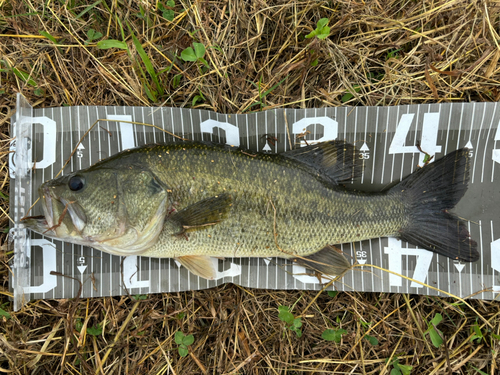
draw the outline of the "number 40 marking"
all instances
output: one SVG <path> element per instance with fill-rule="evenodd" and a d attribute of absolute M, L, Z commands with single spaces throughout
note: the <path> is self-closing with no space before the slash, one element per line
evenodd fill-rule
<path fill-rule="evenodd" d="M 389 269 L 397 273 L 402 274 L 402 267 L 403 255 L 416 257 L 414 273 L 412 278 L 422 283 L 426 280 L 429 268 L 433 258 L 433 253 L 423 249 L 402 248 L 401 242 L 394 238 L 388 238 L 388 246 L 384 248 L 384 253 L 388 255 Z M 389 148 L 389 154 L 418 153 L 420 156 L 419 161 L 419 165 L 424 165 L 425 154 L 421 152 L 416 146 L 406 146 L 406 139 L 413 121 L 415 114 L 405 114 L 402 115 Z M 437 144 L 437 139 L 440 113 L 425 113 L 423 120 L 420 148 L 431 156 L 441 152 L 442 147 Z M 402 282 L 401 277 L 391 274 L 389 274 L 389 286 L 402 287 Z M 420 288 L 424 286 L 412 280 L 410 287 L 415 288 Z"/>
<path fill-rule="evenodd" d="M 492 150 L 492 158 L 495 162 L 500 163 L 500 149 L 496 149 Z M 497 130 L 495 134 L 494 141 L 500 141 L 500 122 L 499 122 Z"/>
<path fill-rule="evenodd" d="M 416 146 L 405 146 L 406 139 L 414 118 L 415 114 L 404 114 L 401 118 L 392 141 L 389 148 L 389 154 L 410 153 L 420 153 L 419 165 L 424 165 L 425 154 L 420 152 Z M 431 156 L 441 152 L 442 147 L 437 144 L 437 137 L 440 113 L 425 113 L 424 115 L 421 142 L 421 149 Z"/>
<path fill-rule="evenodd" d="M 414 272 L 412 278 L 422 283 L 425 283 L 430 265 L 433 258 L 433 253 L 423 249 L 402 248 L 401 241 L 391 237 L 388 240 L 388 246 L 384 248 L 384 253 L 388 255 L 388 269 L 389 269 L 399 274 L 403 274 L 402 261 L 402 255 L 411 256 L 416 256 L 416 262 Z M 402 287 L 402 278 L 393 274 L 389 274 L 389 282 L 390 286 Z M 412 280 L 410 287 L 415 288 L 421 288 L 423 285 Z"/>

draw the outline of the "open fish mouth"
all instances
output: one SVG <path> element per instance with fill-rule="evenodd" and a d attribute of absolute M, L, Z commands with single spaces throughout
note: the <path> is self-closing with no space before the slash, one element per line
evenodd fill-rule
<path fill-rule="evenodd" d="M 29 216 L 25 217 L 21 219 L 21 222 L 25 227 L 41 234 L 46 234 L 50 236 L 55 236 L 57 235 L 53 229 L 54 225 L 53 199 L 49 192 L 49 188 L 41 186 L 39 189 L 39 195 L 42 201 L 42 208 L 45 215 Z"/>
<path fill-rule="evenodd" d="M 21 219 L 21 222 L 25 227 L 35 231 L 44 234 L 50 232 L 49 227 L 46 219 L 44 215 L 41 215 L 37 216 L 33 216 L 25 217 Z"/>
<path fill-rule="evenodd" d="M 23 225 L 40 233 L 63 238 L 71 234 L 81 233 L 85 227 L 86 219 L 85 214 L 79 205 L 75 202 L 69 201 L 63 198 L 59 198 L 52 193 L 50 187 L 42 185 L 39 190 L 40 196 L 42 200 L 42 208 L 45 215 L 27 217 L 22 219 Z"/>
<path fill-rule="evenodd" d="M 50 189 L 47 187 L 42 186 L 39 190 L 39 195 L 42 199 L 42 206 L 47 223 L 48 227 L 49 228 L 53 228 L 54 224 L 53 199 L 50 193 Z"/>

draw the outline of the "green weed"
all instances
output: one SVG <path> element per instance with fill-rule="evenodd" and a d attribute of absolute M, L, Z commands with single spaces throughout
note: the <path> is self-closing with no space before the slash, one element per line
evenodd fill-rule
<path fill-rule="evenodd" d="M 96 31 L 92 28 L 88 30 L 87 35 L 87 41 L 85 41 L 85 43 L 86 45 L 91 43 L 95 40 L 99 39 L 103 37 L 103 34 L 100 32 Z"/>
<path fill-rule="evenodd" d="M 256 101 L 258 102 L 252 104 L 245 109 L 244 112 L 257 105 L 261 105 L 260 106 L 261 111 L 266 105 L 265 101 L 265 97 L 275 89 L 289 77 L 289 75 L 287 75 L 287 76 L 274 85 L 269 89 L 263 92 L 262 92 L 261 88 L 262 76 L 259 80 L 257 84 L 251 81 L 247 81 L 249 82 L 257 88 L 259 93 L 259 101 Z"/>
<path fill-rule="evenodd" d="M 178 74 L 174 76 L 172 80 L 172 86 L 175 90 L 180 84 L 180 82 L 183 77 L 183 75 L 182 74 Z"/>
<path fill-rule="evenodd" d="M 5 321 L 6 320 L 11 319 L 11 316 L 9 312 L 5 310 L 7 305 L 9 305 L 9 302 L 6 302 L 0 305 L 0 318 Z"/>
<path fill-rule="evenodd" d="M 114 39 L 109 39 L 107 40 L 103 40 L 96 43 L 97 47 L 104 50 L 112 48 L 117 48 L 125 50 L 128 50 L 128 46 L 126 42 L 119 41 Z"/>
<path fill-rule="evenodd" d="M 37 86 L 36 82 L 32 79 L 28 73 L 18 69 L 14 67 L 13 69 L 12 67 L 12 72 L 19 78 L 24 82 L 34 87 L 35 87 Z"/>
<path fill-rule="evenodd" d="M 476 370 L 479 375 L 490 375 L 486 373 L 487 372 L 482 371 L 474 366 L 472 364 L 471 367 L 475 370 Z"/>
<path fill-rule="evenodd" d="M 316 37 L 319 39 L 324 39 L 328 36 L 330 32 L 330 28 L 328 25 L 329 19 L 327 18 L 323 18 L 318 21 L 316 29 L 312 31 L 312 32 L 305 36 L 305 38 L 312 38 Z"/>
<path fill-rule="evenodd" d="M 394 368 L 390 371 L 390 375 L 410 375 L 411 371 L 413 367 L 409 365 L 404 365 L 399 363 L 399 360 L 397 356 L 391 361 L 390 365 Z"/>
<path fill-rule="evenodd" d="M 47 38 L 53 42 L 55 44 L 60 44 L 57 41 L 57 39 L 47 32 L 43 30 L 42 30 L 38 32 L 40 33 L 39 34 Z"/>
<path fill-rule="evenodd" d="M 180 356 L 183 357 L 187 356 L 189 352 L 187 347 L 194 343 L 194 336 L 192 335 L 186 335 L 181 331 L 177 331 L 174 336 L 175 342 L 179 345 L 178 350 Z"/>
<path fill-rule="evenodd" d="M 333 341 L 337 343 L 341 343 L 341 337 L 343 334 L 347 334 L 347 331 L 343 329 L 338 328 L 336 329 L 327 329 L 323 332 L 321 337 L 325 340 L 328 341 Z"/>
<path fill-rule="evenodd" d="M 9 201 L 9 196 L 6 194 L 2 192 L 0 192 L 0 197 L 5 200 L 8 201 Z"/>
<path fill-rule="evenodd" d="M 169 21 L 173 21 L 175 17 L 175 13 L 173 9 L 171 9 L 175 7 L 175 1 L 173 0 L 168 0 L 166 4 L 167 8 L 161 3 L 158 3 L 158 7 L 161 12 L 162 12 L 162 16 Z"/>
<path fill-rule="evenodd" d="M 364 338 L 373 346 L 377 346 L 379 343 L 378 339 L 376 337 L 366 334 L 365 333 Z M 365 328 L 368 329 L 372 323 L 370 322 L 366 322 L 362 320 L 360 320 L 361 325 Z"/>
<path fill-rule="evenodd" d="M 205 46 L 201 43 L 199 43 L 193 42 L 193 47 L 188 47 L 181 52 L 181 57 L 184 61 L 189 62 L 197 62 L 201 63 L 207 67 L 209 67 L 208 63 L 204 58 L 206 51 L 206 50 Z"/>
<path fill-rule="evenodd" d="M 372 346 L 377 346 L 379 343 L 378 339 L 376 337 L 366 334 L 365 333 L 364 339 L 365 337 Z"/>
<path fill-rule="evenodd" d="M 30 74 L 26 72 L 15 67 L 11 67 L 8 63 L 8 62 L 4 60 L 0 60 L 0 72 L 11 73 L 13 74 L 19 79 L 23 82 L 35 88 L 37 88 L 37 84 Z"/>
<path fill-rule="evenodd" d="M 102 326 L 99 324 L 98 324 L 91 327 L 87 327 L 87 331 L 86 329 L 87 334 L 94 336 L 100 336 L 102 333 Z M 80 333 L 83 327 L 83 321 L 82 323 L 81 319 L 76 319 L 75 325 L 74 328 Z"/>
<path fill-rule="evenodd" d="M 87 328 L 87 334 L 94 336 L 100 336 L 102 333 L 102 327 L 99 323 L 98 325 L 93 326 L 89 328 Z"/>
<path fill-rule="evenodd" d="M 199 101 L 205 102 L 205 98 L 200 90 L 199 89 L 199 94 L 198 94 L 193 98 L 192 103 L 192 107 L 195 107 L 196 103 Z"/>
<path fill-rule="evenodd" d="M 301 318 L 295 318 L 293 314 L 290 311 L 289 307 L 285 306 L 279 306 L 278 309 L 279 312 L 278 317 L 281 321 L 285 322 L 287 328 L 296 333 L 297 337 L 301 338 L 302 334 L 301 327 L 302 325 Z"/>
<path fill-rule="evenodd" d="M 150 85 L 146 77 L 146 75 L 141 65 L 138 63 L 138 67 L 143 78 L 143 86 L 147 95 L 149 99 L 156 103 L 158 95 L 163 95 L 164 91 L 163 87 L 153 66 L 150 59 L 145 51 L 142 46 L 142 45 L 129 26 L 129 28 L 132 37 L 133 43 L 145 67 L 147 72 L 151 78 L 155 86 Z"/>
<path fill-rule="evenodd" d="M 401 49 L 397 49 L 389 51 L 387 54 L 386 60 L 388 60 L 392 58 L 399 58 L 399 52 L 403 49 L 399 48 Z"/>
<path fill-rule="evenodd" d="M 500 340 L 500 336 L 492 332 L 491 329 L 486 327 L 482 330 L 477 320 L 470 328 L 470 335 L 471 333 L 470 341 L 476 344 L 480 344 L 483 342 L 491 347 L 495 346 L 494 340 Z"/>
<path fill-rule="evenodd" d="M 361 89 L 359 85 L 354 85 L 352 89 L 348 89 L 348 92 L 343 95 L 341 99 L 342 103 L 346 103 L 347 102 L 354 97 L 354 93 L 359 93 Z"/>
<path fill-rule="evenodd" d="M 428 329 L 423 333 L 425 334 L 429 334 L 429 336 L 433 344 L 436 348 L 439 348 L 443 343 L 442 332 L 440 331 L 436 328 L 439 323 L 443 320 L 443 318 L 441 314 L 437 313 L 434 317 L 428 324 Z"/>
<path fill-rule="evenodd" d="M 88 6 L 81 12 L 77 15 L 76 15 L 75 19 L 79 19 L 80 18 L 87 13 L 97 6 L 102 3 L 103 0 L 99 0 Z M 101 35 L 102 37 L 102 34 Z"/>
<path fill-rule="evenodd" d="M 145 21 L 149 29 L 154 23 L 153 22 L 153 21 L 149 15 L 149 11 L 146 11 L 139 3 L 139 13 L 136 13 L 135 16 L 144 21 Z"/>

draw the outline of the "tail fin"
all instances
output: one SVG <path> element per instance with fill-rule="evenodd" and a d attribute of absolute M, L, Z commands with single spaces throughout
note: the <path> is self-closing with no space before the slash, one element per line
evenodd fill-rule
<path fill-rule="evenodd" d="M 416 171 L 390 190 L 394 194 L 403 194 L 403 199 L 406 203 L 410 217 L 407 225 L 400 230 L 399 238 L 410 243 L 448 257 L 468 262 L 473 262 L 479 259 L 479 254 L 477 250 L 477 243 L 471 239 L 466 224 L 456 216 L 447 211 L 453 208 L 467 191 L 469 178 L 469 150 L 464 148 L 453 152 L 439 160 Z"/>

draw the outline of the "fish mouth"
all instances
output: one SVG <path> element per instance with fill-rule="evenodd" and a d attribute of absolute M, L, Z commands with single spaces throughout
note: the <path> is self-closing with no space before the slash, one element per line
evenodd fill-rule
<path fill-rule="evenodd" d="M 57 236 L 53 230 L 54 226 L 54 220 L 53 201 L 52 197 L 48 188 L 41 186 L 39 189 L 39 197 L 41 200 L 44 215 L 22 217 L 21 222 L 25 227 L 41 234 L 47 234 L 50 236 Z"/>
<path fill-rule="evenodd" d="M 53 199 L 50 193 L 50 189 L 46 186 L 42 186 L 39 190 L 39 195 L 42 200 L 42 206 L 47 223 L 48 228 L 52 228 L 54 225 Z"/>
<path fill-rule="evenodd" d="M 23 225 L 40 233 L 55 237 L 63 238 L 76 235 L 80 236 L 85 226 L 86 220 L 86 216 L 79 204 L 61 197 L 57 197 L 49 186 L 43 185 L 39 188 L 39 195 L 41 199 L 44 215 L 27 217 L 22 219 Z"/>
<path fill-rule="evenodd" d="M 21 222 L 25 227 L 35 231 L 43 234 L 48 232 L 50 227 L 49 227 L 46 219 L 44 215 L 40 215 L 38 216 L 33 216 L 25 217 L 21 219 Z"/>

